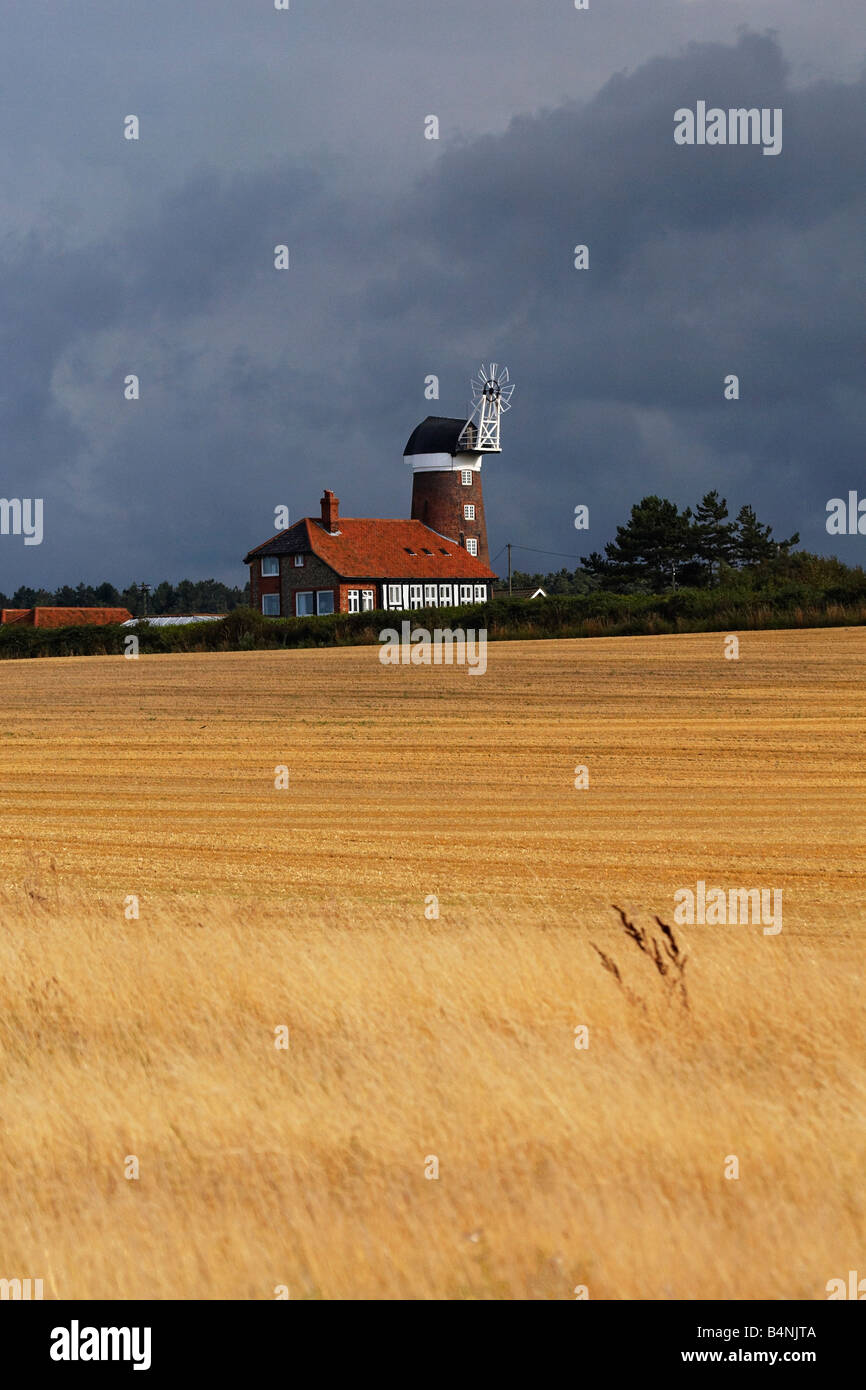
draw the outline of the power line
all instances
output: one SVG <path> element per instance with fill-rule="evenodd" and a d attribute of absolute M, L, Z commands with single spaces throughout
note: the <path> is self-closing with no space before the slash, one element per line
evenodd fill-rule
<path fill-rule="evenodd" d="M 557 556 L 561 558 L 568 558 L 579 560 L 583 557 L 575 555 L 567 554 L 563 552 L 552 552 L 536 548 L 523 546 L 512 542 L 512 548 L 522 549 L 532 553 L 536 553 Z"/>

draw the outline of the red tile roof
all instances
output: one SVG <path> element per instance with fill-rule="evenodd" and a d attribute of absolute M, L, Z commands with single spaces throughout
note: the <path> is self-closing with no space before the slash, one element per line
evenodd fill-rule
<path fill-rule="evenodd" d="M 344 579 L 443 579 L 487 580 L 496 577 L 495 572 L 454 542 L 443 537 L 417 520 L 369 518 L 347 518 L 339 516 L 337 535 L 326 533 L 319 520 L 307 517 L 250 551 L 244 562 L 256 556 L 304 553 L 313 553 Z"/>
<path fill-rule="evenodd" d="M 126 608 L 86 607 L 82 608 L 38 606 L 32 609 L 20 610 L 2 609 L 2 622 L 49 628 L 54 628 L 73 625 L 104 625 L 124 622 L 132 616 Z"/>

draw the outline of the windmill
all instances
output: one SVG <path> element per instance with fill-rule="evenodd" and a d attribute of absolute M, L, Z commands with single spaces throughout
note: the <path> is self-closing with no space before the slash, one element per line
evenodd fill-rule
<path fill-rule="evenodd" d="M 404 451 L 404 460 L 413 472 L 412 516 L 488 565 L 489 556 L 481 476 L 482 460 L 487 453 L 500 452 L 500 417 L 509 408 L 514 385 L 510 383 L 508 370 L 492 362 L 488 369 L 483 364 L 472 383 L 472 403 L 469 418 L 429 416 L 413 431 Z"/>
<path fill-rule="evenodd" d="M 500 416 L 510 408 L 511 398 L 515 388 L 510 382 L 508 369 L 491 362 L 489 369 L 482 364 L 476 378 L 471 382 L 472 396 L 471 412 L 458 441 L 460 449 L 473 452 L 500 452 Z"/>

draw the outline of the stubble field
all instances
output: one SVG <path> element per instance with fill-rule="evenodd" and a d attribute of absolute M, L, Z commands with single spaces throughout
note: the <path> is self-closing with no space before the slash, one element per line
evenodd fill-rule
<path fill-rule="evenodd" d="M 491 644 L 485 676 L 450 668 L 382 667 L 371 648 L 6 662 L 0 665 L 0 1203 L 0 1277 L 43 1277 L 47 1296 L 129 1298 L 387 1297 L 600 1298 L 826 1298 L 826 1281 L 863 1266 L 866 1229 L 862 972 L 866 906 L 863 839 L 864 629 L 740 634 L 740 660 L 725 660 L 722 635 Z M 697 884 L 783 890 L 784 930 L 766 936 L 759 925 L 673 927 L 685 963 L 685 1000 L 669 955 L 663 975 L 611 909 L 615 903 L 665 945 L 653 916 L 672 924 L 675 891 Z M 576 766 L 588 768 L 589 789 L 574 788 Z"/>

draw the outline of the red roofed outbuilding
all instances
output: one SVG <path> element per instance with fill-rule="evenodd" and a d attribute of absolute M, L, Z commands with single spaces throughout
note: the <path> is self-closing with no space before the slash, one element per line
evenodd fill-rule
<path fill-rule="evenodd" d="M 132 616 L 126 608 L 88 607 L 53 607 L 40 606 L 29 609 L 1 609 L 0 620 L 4 624 L 16 624 L 46 628 L 57 628 L 66 626 L 119 624 L 129 620 Z"/>

